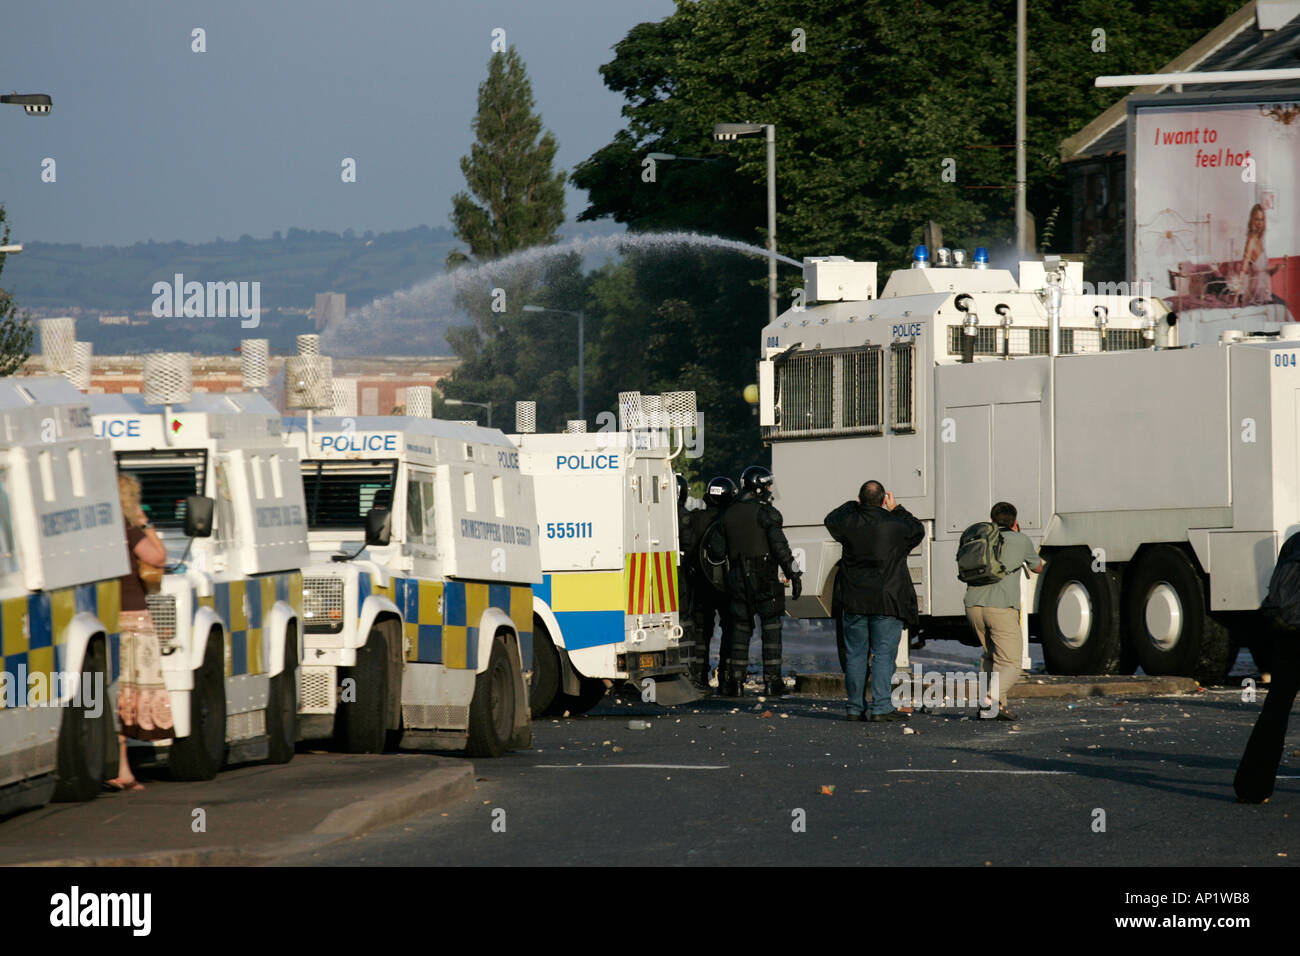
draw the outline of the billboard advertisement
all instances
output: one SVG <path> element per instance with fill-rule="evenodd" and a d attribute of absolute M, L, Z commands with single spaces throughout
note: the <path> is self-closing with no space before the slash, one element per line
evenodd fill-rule
<path fill-rule="evenodd" d="M 1166 98 L 1163 104 L 1134 104 L 1131 116 L 1131 274 L 1179 314 L 1179 343 L 1215 341 L 1222 330 L 1267 331 L 1300 319 L 1300 103 L 1276 101 L 1190 103 L 1184 98 L 1171 105 Z"/>

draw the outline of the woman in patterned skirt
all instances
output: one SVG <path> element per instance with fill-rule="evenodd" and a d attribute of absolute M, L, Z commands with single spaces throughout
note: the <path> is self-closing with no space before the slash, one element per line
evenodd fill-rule
<path fill-rule="evenodd" d="M 141 483 L 131 475 L 119 474 L 118 481 L 131 571 L 121 578 L 120 649 L 121 668 L 117 706 L 121 730 L 119 776 L 105 783 L 110 790 L 142 790 L 143 786 L 133 776 L 127 757 L 127 737 L 146 740 L 166 739 L 174 736 L 169 696 L 163 681 L 159 643 L 145 599 L 146 589 L 140 575 L 140 562 L 161 566 L 166 562 L 166 549 L 141 509 Z"/>

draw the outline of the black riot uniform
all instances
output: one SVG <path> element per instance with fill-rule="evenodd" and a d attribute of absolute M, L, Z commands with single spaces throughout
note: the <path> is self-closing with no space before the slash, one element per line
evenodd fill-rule
<path fill-rule="evenodd" d="M 697 600 L 697 584 L 691 572 L 691 556 L 699 546 L 694 531 L 693 513 L 687 509 L 688 485 L 684 477 L 677 473 L 678 503 L 677 513 L 678 523 L 678 569 L 679 623 L 683 632 L 679 642 L 679 661 L 688 667 L 688 674 L 694 683 L 698 665 L 695 659 L 695 654 L 698 643 L 694 623 L 694 606 Z"/>
<path fill-rule="evenodd" d="M 716 477 L 706 485 L 705 509 L 689 512 L 690 534 L 694 543 L 689 552 L 685 548 L 687 573 L 692 583 L 693 628 L 696 642 L 692 680 L 700 689 L 707 689 L 710 651 L 716 619 L 720 620 L 721 632 L 719 643 L 719 686 L 729 671 L 730 649 L 733 631 L 729 596 L 725 590 L 716 586 L 703 564 L 703 550 L 709 547 L 710 532 L 735 497 L 736 485 L 727 477 Z M 724 542 L 722 557 L 726 559 Z M 720 582 L 725 589 L 725 580 Z"/>
<path fill-rule="evenodd" d="M 777 574 L 778 567 L 790 578 L 795 598 L 801 594 L 800 577 L 782 527 L 782 515 L 770 503 L 772 473 L 762 466 L 751 466 L 742 475 L 743 492 L 721 518 L 727 541 L 728 561 L 728 587 L 733 618 L 730 676 L 721 691 L 728 696 L 741 696 L 748 664 L 748 651 L 754 614 L 760 616 L 765 690 L 770 697 L 786 693 L 781 671 L 782 645 L 782 615 L 784 611 L 784 588 Z"/>

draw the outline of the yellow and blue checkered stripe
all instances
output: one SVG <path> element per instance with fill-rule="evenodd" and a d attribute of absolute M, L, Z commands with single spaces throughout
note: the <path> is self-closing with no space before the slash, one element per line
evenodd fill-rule
<path fill-rule="evenodd" d="M 230 581 L 214 583 L 213 595 L 197 599 L 197 605 L 211 608 L 221 620 L 226 634 L 225 677 L 266 674 L 269 663 L 264 652 L 264 630 L 266 616 L 277 601 L 285 601 L 301 616 L 303 610 L 302 571 L 274 573 Z"/>
<path fill-rule="evenodd" d="M 572 650 L 621 642 L 625 640 L 626 615 L 624 609 L 627 591 L 624 571 L 588 571 L 545 574 L 543 582 L 536 590 L 538 596 L 551 608 L 561 629 L 566 648 Z"/>
<path fill-rule="evenodd" d="M 517 629 L 524 670 L 532 668 L 532 587 L 526 586 L 453 580 L 439 581 L 407 577 L 393 577 L 388 588 L 376 586 L 369 572 L 361 572 L 359 582 L 357 615 L 366 596 L 372 593 L 384 594 L 392 599 L 402 614 L 407 642 L 406 661 L 441 664 L 449 668 L 474 669 L 477 665 L 480 637 L 477 623 L 488 608 L 496 608 L 508 614 Z"/>
<path fill-rule="evenodd" d="M 19 674 L 25 672 L 29 681 L 36 674 L 44 674 L 44 680 L 14 688 L 25 694 L 28 685 L 36 691 L 42 684 L 48 689 L 53 671 L 68 671 L 66 640 L 68 628 L 75 614 L 86 612 L 94 614 L 104 626 L 108 641 L 110 682 L 117 679 L 120 671 L 120 585 L 117 579 L 43 592 L 36 592 L 0 601 L 0 670 L 16 682 Z M 5 695 L 0 694 L 0 709 L 5 706 Z"/>

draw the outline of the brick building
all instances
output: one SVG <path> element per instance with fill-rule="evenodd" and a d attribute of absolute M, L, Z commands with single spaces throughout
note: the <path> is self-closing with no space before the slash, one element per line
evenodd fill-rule
<path fill-rule="evenodd" d="M 357 413 L 363 415 L 387 415 L 406 403 L 406 388 L 417 385 L 434 386 L 451 372 L 459 362 L 458 358 L 443 356 L 389 356 L 358 358 L 333 358 L 333 374 L 335 378 L 355 380 L 357 392 Z M 94 355 L 92 363 L 90 394 L 142 392 L 142 355 L 106 356 Z M 239 355 L 225 356 L 197 355 L 192 358 L 193 391 L 211 393 L 243 390 Z M 271 385 L 263 392 L 281 411 L 285 411 L 283 382 L 284 356 L 270 356 Z M 33 356 L 25 365 L 23 374 L 45 374 L 42 356 Z"/>

